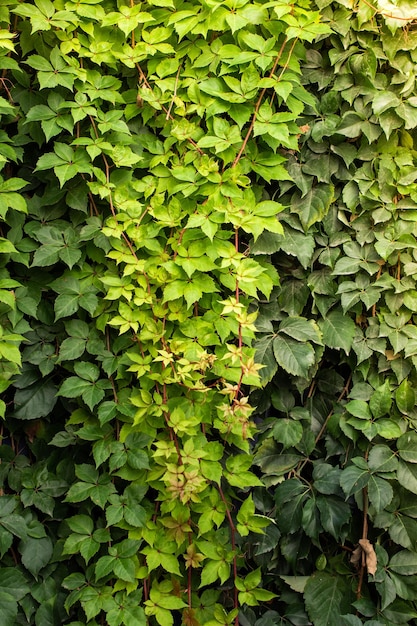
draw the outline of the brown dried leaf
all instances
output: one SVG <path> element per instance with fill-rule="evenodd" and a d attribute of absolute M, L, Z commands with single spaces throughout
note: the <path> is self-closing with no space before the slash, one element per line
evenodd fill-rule
<path fill-rule="evenodd" d="M 377 568 L 377 557 L 374 549 L 372 545 L 368 539 L 360 539 L 359 543 L 366 556 L 366 562 L 367 570 L 368 574 L 374 576 L 376 572 Z"/>

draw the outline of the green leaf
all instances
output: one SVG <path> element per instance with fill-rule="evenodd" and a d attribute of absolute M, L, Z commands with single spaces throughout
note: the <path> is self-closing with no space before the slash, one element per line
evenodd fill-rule
<path fill-rule="evenodd" d="M 405 461 L 412 463 L 417 463 L 417 433 L 414 431 L 408 431 L 400 437 L 397 441 L 397 446 L 398 452 L 401 458 Z"/>
<path fill-rule="evenodd" d="M 342 314 L 340 311 L 334 310 L 329 313 L 324 320 L 319 320 L 319 326 L 321 330 L 324 344 L 335 349 L 343 349 L 347 355 L 349 354 L 355 334 L 355 324 L 351 318 Z"/>
<path fill-rule="evenodd" d="M 263 366 L 259 373 L 262 384 L 265 384 L 271 380 L 275 374 L 278 368 L 277 362 L 274 355 L 273 343 L 274 341 L 274 335 L 269 336 L 265 336 L 253 343 L 256 351 L 255 356 L 255 361 Z"/>
<path fill-rule="evenodd" d="M 342 528 L 349 522 L 351 515 L 350 507 L 348 503 L 342 501 L 334 496 L 319 496 L 316 501 L 320 513 L 320 517 L 323 528 L 337 540 L 341 540 Z"/>
<path fill-rule="evenodd" d="M 56 321 L 65 317 L 69 317 L 79 310 L 80 302 L 80 296 L 78 293 L 74 293 L 68 294 L 64 293 L 59 295 L 56 299 L 55 304 L 55 319 Z M 56 263 L 58 259 L 58 257 L 51 262 Z"/>
<path fill-rule="evenodd" d="M 57 394 L 69 398 L 75 398 L 80 396 L 92 386 L 90 382 L 75 376 L 72 376 L 64 380 Z"/>
<path fill-rule="evenodd" d="M 302 266 L 307 269 L 311 261 L 314 251 L 315 244 L 313 236 L 305 234 L 288 227 L 285 227 L 285 236 L 283 240 L 281 237 L 280 247 L 285 253 L 295 257 L 299 260 Z"/>
<path fill-rule="evenodd" d="M 57 389 L 50 379 L 45 378 L 25 388 L 17 390 L 15 394 L 15 409 L 14 414 L 16 418 L 26 420 L 37 419 L 49 415 L 53 409 L 57 401 Z"/>
<path fill-rule="evenodd" d="M 317 572 L 309 578 L 306 584 L 304 592 L 304 598 L 308 614 L 310 619 L 315 626 L 333 626 L 338 623 L 341 615 L 345 612 L 342 607 L 343 603 L 344 589 L 343 584 L 339 576 L 334 576 L 324 572 Z"/>
<path fill-rule="evenodd" d="M 310 189 L 304 196 L 297 194 L 293 196 L 291 204 L 292 210 L 298 213 L 301 223 L 306 233 L 313 224 L 323 220 L 329 209 L 334 197 L 334 186 L 321 183 Z"/>
<path fill-rule="evenodd" d="M 392 401 L 390 386 L 388 381 L 387 381 L 375 390 L 370 399 L 369 403 L 369 407 L 374 418 L 378 418 L 389 413 L 391 407 Z"/>
<path fill-rule="evenodd" d="M 400 411 L 406 415 L 414 409 L 416 401 L 415 392 L 411 384 L 408 379 L 404 379 L 397 389 L 395 393 L 395 399 L 397 406 Z"/>
<path fill-rule="evenodd" d="M 51 539 L 48 537 L 36 538 L 28 537 L 19 543 L 19 550 L 23 564 L 26 568 L 36 578 L 41 570 L 49 564 L 53 551 L 53 545 Z"/>
<path fill-rule="evenodd" d="M 346 410 L 352 415 L 360 419 L 368 420 L 372 420 L 372 417 L 368 403 L 362 400 L 350 400 L 345 406 Z"/>
<path fill-rule="evenodd" d="M 413 551 L 403 550 L 393 555 L 389 563 L 389 568 L 393 571 L 399 574 L 406 575 L 413 575 L 417 574 L 417 553 Z"/>
<path fill-rule="evenodd" d="M 348 497 L 362 490 L 368 483 L 370 476 L 370 474 L 367 468 L 362 468 L 355 465 L 351 465 L 343 470 L 340 479 L 340 484 L 347 497 Z"/>
<path fill-rule="evenodd" d="M 397 478 L 400 485 L 412 493 L 417 494 L 417 466 L 413 464 L 410 465 L 401 460 L 399 462 L 397 473 Z"/>
<path fill-rule="evenodd" d="M 314 320 L 307 320 L 306 318 L 293 316 L 284 319 L 279 326 L 279 332 L 286 334 L 300 342 L 307 341 L 311 341 L 318 344 L 322 343 L 320 330 Z"/>
<path fill-rule="evenodd" d="M 319 492 L 327 495 L 340 493 L 340 480 L 341 470 L 337 467 L 333 467 L 327 463 L 319 463 L 314 466 L 313 475 L 315 489 Z"/>
<path fill-rule="evenodd" d="M 277 363 L 286 371 L 291 374 L 307 378 L 309 369 L 315 362 L 315 353 L 313 347 L 308 343 L 301 343 L 291 338 L 280 335 L 273 340 L 273 350 Z"/>
<path fill-rule="evenodd" d="M 85 515 L 76 515 L 67 520 L 68 525 L 74 533 L 83 534 L 88 536 L 92 534 L 94 526 L 93 522 L 91 518 Z"/>
<path fill-rule="evenodd" d="M 398 467 L 398 459 L 396 454 L 387 446 L 378 444 L 378 445 L 373 446 L 369 453 L 368 460 L 369 469 L 374 472 L 381 472 L 379 473 L 396 471 Z"/>
<path fill-rule="evenodd" d="M 16 619 L 18 612 L 18 605 L 16 599 L 9 593 L 1 589 L 0 594 L 0 613 L 2 621 L 2 625 L 7 626 L 16 626 Z"/>
<path fill-rule="evenodd" d="M 375 96 L 372 101 L 372 106 L 375 114 L 378 115 L 392 108 L 394 109 L 398 107 L 401 102 L 399 98 L 391 91 L 379 91 Z"/>
<path fill-rule="evenodd" d="M 286 449 L 294 446 L 301 441 L 303 434 L 303 428 L 301 422 L 286 418 L 279 418 L 276 422 L 272 430 L 272 434 L 275 440 L 283 444 L 283 448 Z"/>
<path fill-rule="evenodd" d="M 19 569 L 12 567 L 2 567 L 0 570 L 0 584 L 2 593 L 6 593 L 11 595 L 15 601 L 21 601 L 26 594 L 30 593 L 30 587 L 25 577 Z"/>
<path fill-rule="evenodd" d="M 371 475 L 368 484 L 368 495 L 371 503 L 377 512 L 379 512 L 386 508 L 392 500 L 394 495 L 393 489 L 388 481 L 378 476 Z"/>
<path fill-rule="evenodd" d="M 83 354 L 85 350 L 86 344 L 86 338 L 70 337 L 66 337 L 60 346 L 59 353 L 59 361 L 75 360 L 80 358 Z"/>

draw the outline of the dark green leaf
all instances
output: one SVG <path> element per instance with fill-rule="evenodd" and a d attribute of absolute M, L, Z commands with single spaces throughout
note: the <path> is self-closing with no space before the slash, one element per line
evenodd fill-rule
<path fill-rule="evenodd" d="M 412 463 L 417 463 L 417 433 L 414 431 L 409 431 L 397 439 L 397 446 L 398 452 L 401 458 L 405 461 Z"/>
<path fill-rule="evenodd" d="M 306 231 L 315 223 L 323 220 L 329 209 L 334 197 L 334 186 L 327 184 L 318 184 L 310 189 L 305 196 L 295 195 L 292 199 L 292 210 L 298 213 L 301 223 Z"/>
<path fill-rule="evenodd" d="M 277 362 L 287 372 L 296 376 L 307 377 L 309 369 L 315 362 L 315 353 L 313 347 L 308 343 L 302 343 L 281 335 L 275 338 L 273 342 L 273 348 L 275 357 Z"/>
<path fill-rule="evenodd" d="M 29 537 L 20 543 L 19 548 L 22 560 L 22 562 L 25 566 L 33 575 L 36 578 L 41 569 L 49 563 L 53 550 L 53 545 L 51 540 L 49 537 L 45 537 L 37 539 Z"/>
<path fill-rule="evenodd" d="M 319 322 L 319 325 L 322 332 L 324 344 L 332 348 L 339 349 L 343 349 L 347 355 L 349 354 L 355 334 L 355 325 L 352 319 L 344 315 L 339 311 L 336 310 L 329 313 L 324 320 Z"/>
<path fill-rule="evenodd" d="M 57 389 L 50 379 L 45 378 L 24 389 L 17 389 L 15 396 L 15 410 L 14 414 L 16 418 L 26 420 L 35 419 L 49 415 L 53 409 L 57 401 Z"/>
<path fill-rule="evenodd" d="M 344 587 L 340 577 L 323 572 L 317 572 L 310 577 L 306 584 L 304 592 L 304 597 L 308 614 L 312 623 L 316 626 L 335 626 L 339 621 L 341 615 L 345 612 L 342 608 L 343 604 Z"/>

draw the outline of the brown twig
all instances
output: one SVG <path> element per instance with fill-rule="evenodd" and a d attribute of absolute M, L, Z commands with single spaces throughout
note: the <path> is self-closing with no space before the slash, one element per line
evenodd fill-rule
<path fill-rule="evenodd" d="M 175 81 L 174 89 L 171 101 L 166 114 L 166 118 L 167 122 L 170 119 L 171 115 L 172 105 L 173 107 L 175 96 L 176 98 L 177 92 L 178 84 L 181 67 L 181 65 L 179 65 Z"/>
<path fill-rule="evenodd" d="M 233 567 L 234 589 L 234 608 L 238 610 L 238 590 L 236 586 L 235 582 L 237 578 L 237 567 L 236 548 L 236 544 L 235 539 L 236 529 L 225 497 L 222 489 L 220 484 L 218 486 L 218 490 L 221 498 L 226 508 L 226 514 L 229 524 L 230 528 L 232 549 L 234 554 L 233 559 Z M 237 614 L 234 621 L 235 626 L 239 626 L 239 620 Z"/>
<path fill-rule="evenodd" d="M 256 103 L 254 112 L 252 116 L 251 122 L 240 149 L 232 164 L 232 168 L 236 167 L 245 149 L 253 130 L 262 101 L 267 90 L 265 86 L 261 91 Z M 274 62 L 274 64 L 269 74 L 269 79 L 273 76 L 284 51 L 286 45 L 288 41 L 286 37 L 283 43 Z M 287 60 L 282 69 L 280 74 L 277 79 L 277 83 L 280 81 L 288 67 L 291 56 L 298 39 L 296 38 L 293 42 L 289 51 Z"/>
<path fill-rule="evenodd" d="M 141 83 L 147 87 L 151 91 L 153 90 L 143 71 L 137 62 L 136 67 L 140 77 Z M 163 104 L 159 102 L 159 104 L 166 115 L 166 120 L 175 120 L 171 113 L 170 110 L 166 108 Z M 205 154 L 204 153 L 194 140 L 190 137 L 188 137 L 187 140 L 197 151 L 201 155 Z M 175 87 L 177 89 L 177 83 Z"/>
<path fill-rule="evenodd" d="M 315 439 L 315 444 L 316 446 L 323 435 L 327 427 L 328 423 L 334 412 L 333 407 L 326 417 L 320 430 Z M 352 373 L 350 373 L 346 383 L 342 390 L 337 399 L 336 403 L 337 405 L 348 392 L 352 377 Z M 310 459 L 306 458 L 300 465 L 297 470 L 297 473 L 300 473 Z"/>
<path fill-rule="evenodd" d="M 375 11 L 375 14 L 379 14 L 386 18 L 409 22 L 410 21 L 417 21 L 417 13 L 416 16 L 411 16 L 407 17 L 397 16 L 392 13 L 386 12 L 381 10 L 376 7 L 371 3 L 366 0 L 362 0 L 364 3 Z"/>

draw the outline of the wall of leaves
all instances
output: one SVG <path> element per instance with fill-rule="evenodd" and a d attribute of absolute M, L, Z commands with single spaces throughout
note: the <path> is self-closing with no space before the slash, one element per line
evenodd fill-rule
<path fill-rule="evenodd" d="M 417 450 L 415 385 L 417 360 L 416 219 L 417 33 L 412 8 L 357 0 L 280 1 L 82 0 L 3 1 L 0 5 L 0 260 L 0 377 L 2 425 L 0 523 L 0 616 L 2 625 L 66 626 L 309 626 L 387 626 L 410 623 L 417 618 Z"/>

